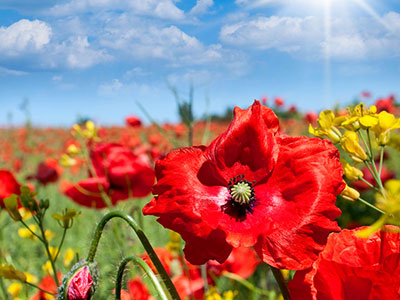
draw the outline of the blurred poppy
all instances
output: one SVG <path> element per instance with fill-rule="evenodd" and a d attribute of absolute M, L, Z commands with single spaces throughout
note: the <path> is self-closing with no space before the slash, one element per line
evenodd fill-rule
<path fill-rule="evenodd" d="M 132 127 L 140 127 L 142 124 L 141 120 L 135 116 L 127 116 L 125 120 L 126 124 Z"/>
<path fill-rule="evenodd" d="M 58 164 L 57 160 L 50 158 L 49 158 L 39 164 L 37 169 L 36 174 L 28 176 L 27 179 L 35 179 L 43 185 L 45 185 L 49 183 L 56 182 L 61 174 L 62 174 L 62 169 Z"/>
<path fill-rule="evenodd" d="M 14 176 L 10 171 L 6 170 L 2 169 L 4 170 L 0 170 L 0 206 L 4 208 L 3 198 L 4 199 L 6 198 L 14 194 L 20 195 L 20 189 L 21 185 L 17 182 Z"/>

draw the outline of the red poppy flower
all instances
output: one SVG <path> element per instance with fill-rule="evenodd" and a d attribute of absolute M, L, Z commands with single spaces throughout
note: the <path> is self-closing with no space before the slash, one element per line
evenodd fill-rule
<path fill-rule="evenodd" d="M 0 207 L 4 207 L 3 199 L 7 198 L 13 194 L 15 194 L 19 195 L 20 193 L 20 186 L 21 186 L 16 180 L 13 174 L 10 172 L 6 170 L 0 170 Z"/>
<path fill-rule="evenodd" d="M 390 95 L 389 97 L 378 99 L 375 104 L 377 108 L 377 112 L 386 111 L 389 113 L 395 113 L 396 108 L 395 103 L 395 99 L 394 95 Z"/>
<path fill-rule="evenodd" d="M 284 100 L 280 97 L 276 97 L 274 101 L 275 105 L 278 107 L 282 107 L 284 104 Z"/>
<path fill-rule="evenodd" d="M 244 247 L 240 247 L 238 248 L 234 248 L 226 261 L 222 264 L 220 264 L 214 260 L 210 260 L 207 264 L 208 273 L 209 272 L 213 273 L 217 277 L 221 275 L 225 271 L 236 274 L 245 279 L 252 275 L 259 264 L 260 260 L 257 256 L 253 249 Z"/>
<path fill-rule="evenodd" d="M 154 171 L 150 164 L 149 160 L 146 154 L 135 155 L 130 149 L 117 144 L 107 143 L 103 143 L 95 146 L 95 147 L 91 152 L 91 157 L 97 176 L 101 177 L 104 176 L 108 178 L 111 187 L 115 189 L 122 189 L 127 193 L 127 197 L 143 197 L 149 194 L 154 183 Z"/>
<path fill-rule="evenodd" d="M 329 232 L 340 229 L 333 220 L 340 215 L 340 211 L 335 205 L 336 196 L 344 187 L 342 179 L 342 170 L 337 149 L 328 141 L 303 137 L 289 137 L 279 134 L 279 122 L 272 110 L 255 102 L 247 111 L 236 107 L 234 111 L 234 119 L 227 131 L 220 135 L 207 147 L 201 146 L 178 149 L 171 152 L 163 159 L 156 162 L 156 174 L 158 181 L 153 190 L 155 198 L 143 208 L 144 214 L 151 214 L 159 217 L 158 222 L 164 226 L 178 232 L 187 243 L 184 250 L 187 260 L 194 264 L 202 264 L 211 258 L 221 263 L 225 261 L 234 247 L 249 247 L 253 246 L 263 260 L 274 267 L 290 269 L 304 269 L 310 266 L 324 246 Z"/>
<path fill-rule="evenodd" d="M 96 145 L 93 151 L 91 151 L 91 158 L 97 177 L 92 177 L 82 180 L 75 184 L 64 185 L 64 193 L 74 201 L 81 205 L 93 208 L 105 208 L 106 204 L 102 197 L 102 193 L 106 193 L 111 200 L 113 206 L 119 201 L 128 199 L 132 197 L 144 197 L 150 193 L 154 180 L 154 170 L 151 168 L 148 157 L 144 154 L 135 155 L 129 149 L 117 144 L 104 143 Z"/>
<path fill-rule="evenodd" d="M 55 159 L 48 158 L 43 162 L 41 162 L 38 166 L 36 174 L 27 177 L 27 179 L 35 179 L 42 184 L 45 185 L 52 182 L 56 182 L 58 180 L 59 176 L 62 172 L 62 170 Z"/>
<path fill-rule="evenodd" d="M 321 253 L 310 269 L 296 272 L 294 278 L 289 284 L 290 292 L 293 300 L 369 300 L 392 299 L 400 299 L 400 234 L 381 231 L 374 234 L 367 239 L 359 238 L 355 236 L 356 230 L 345 230 L 339 233 L 332 233 L 329 237 L 326 247 Z"/>
<path fill-rule="evenodd" d="M 49 292 L 54 294 L 55 296 L 57 293 L 57 286 L 54 280 L 53 276 L 47 275 L 41 281 L 38 286 L 42 289 Z M 29 300 L 48 300 L 50 295 L 42 291 L 38 291 L 35 295 L 30 298 Z M 62 274 L 57 272 L 57 276 L 60 283 L 61 282 Z"/>
<path fill-rule="evenodd" d="M 127 116 L 125 120 L 126 124 L 132 127 L 140 127 L 142 124 L 140 119 L 135 116 Z"/>

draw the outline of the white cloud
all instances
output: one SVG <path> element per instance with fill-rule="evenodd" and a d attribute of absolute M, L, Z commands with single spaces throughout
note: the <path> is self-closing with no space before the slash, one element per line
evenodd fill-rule
<path fill-rule="evenodd" d="M 393 30 L 388 31 L 371 18 L 356 19 L 334 18 L 331 25 L 331 38 L 327 40 L 324 34 L 324 24 L 322 18 L 313 16 L 303 17 L 289 17 L 281 16 L 261 17 L 244 20 L 223 26 L 220 32 L 220 38 L 223 43 L 242 48 L 265 50 L 272 49 L 293 54 L 299 57 L 314 59 L 323 58 L 327 48 L 332 59 L 349 60 L 400 56 L 400 35 L 396 31 L 400 32 L 400 14 L 391 12 L 381 17 L 392 25 Z"/>
<path fill-rule="evenodd" d="M 200 15 L 206 13 L 214 4 L 213 0 L 197 0 L 196 5 L 191 9 L 190 14 L 195 15 Z"/>
<path fill-rule="evenodd" d="M 100 10 L 121 10 L 130 11 L 131 14 L 136 15 L 154 16 L 163 19 L 179 20 L 184 18 L 184 11 L 175 6 L 172 0 L 132 0 L 128 1 L 120 0 L 72 0 L 64 4 L 59 4 L 52 7 L 47 13 L 53 16 L 68 16 L 83 13 L 92 12 Z"/>
<path fill-rule="evenodd" d="M 3 67 L 0 66 L 0 74 L 10 75 L 19 76 L 26 75 L 29 73 L 22 71 L 10 69 Z"/>
<path fill-rule="evenodd" d="M 40 51 L 43 47 L 49 43 L 52 33 L 51 27 L 49 25 L 42 21 L 37 20 L 31 21 L 23 19 L 15 23 L 14 23 L 8 27 L 0 27 L 0 53 L 11 56 L 16 56 L 22 52 L 35 52 Z"/>
<path fill-rule="evenodd" d="M 98 91 L 100 95 L 102 95 L 107 96 L 119 91 L 124 85 L 121 83 L 119 79 L 114 79 L 109 83 L 104 83 L 100 85 Z"/>

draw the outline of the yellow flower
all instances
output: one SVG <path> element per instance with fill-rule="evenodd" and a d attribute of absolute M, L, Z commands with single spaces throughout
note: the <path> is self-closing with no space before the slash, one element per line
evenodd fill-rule
<path fill-rule="evenodd" d="M 345 188 L 341 193 L 340 196 L 347 200 L 351 201 L 355 201 L 355 200 L 359 199 L 360 195 L 360 193 L 356 190 L 355 189 L 350 187 L 347 184 Z"/>
<path fill-rule="evenodd" d="M 53 271 L 52 266 L 50 261 L 49 260 L 42 266 L 42 270 L 47 274 L 52 276 L 54 274 Z"/>
<path fill-rule="evenodd" d="M 348 107 L 348 115 L 335 118 L 334 123 L 338 126 L 340 126 L 349 130 L 354 131 L 358 130 L 360 128 L 366 129 L 374 126 L 378 123 L 378 119 L 376 113 L 376 106 L 372 106 L 367 110 L 362 102 L 352 109 Z"/>
<path fill-rule="evenodd" d="M 22 290 L 23 286 L 18 282 L 13 282 L 8 288 L 8 292 L 13 296 L 14 300 L 18 297 Z"/>
<path fill-rule="evenodd" d="M 37 225 L 28 225 L 29 229 L 27 228 L 22 228 L 18 229 L 18 235 L 23 238 L 35 240 L 36 238 L 36 236 L 32 233 L 36 233 L 37 229 Z"/>
<path fill-rule="evenodd" d="M 60 214 L 55 213 L 51 216 L 56 220 L 57 220 L 60 226 L 65 229 L 70 229 L 73 224 L 73 219 L 79 216 L 80 212 L 76 212 L 75 209 L 66 209 Z"/>
<path fill-rule="evenodd" d="M 395 116 L 385 111 L 383 111 L 378 114 L 378 118 L 379 122 L 378 123 L 373 129 L 376 135 L 379 144 L 381 145 L 385 145 L 389 142 L 390 138 L 390 131 L 394 129 L 400 128 L 400 119 L 396 119 Z"/>
<path fill-rule="evenodd" d="M 341 158 L 342 167 L 343 165 L 344 174 L 346 177 L 348 179 L 352 181 L 354 180 L 358 180 L 363 177 L 363 172 L 357 168 L 352 166 L 346 161 L 342 159 Z"/>
<path fill-rule="evenodd" d="M 362 162 L 366 160 L 367 156 L 365 152 L 359 143 L 359 139 L 357 133 L 353 131 L 346 131 L 343 136 L 341 140 L 341 145 L 344 150 L 348 153 L 349 153 L 351 158 L 355 161 L 358 162 Z"/>
<path fill-rule="evenodd" d="M 31 218 L 32 217 L 32 213 L 27 209 L 23 207 L 21 207 L 20 209 L 19 207 L 19 212 L 22 217 L 22 220 L 25 221 Z"/>
<path fill-rule="evenodd" d="M 75 124 L 73 127 L 73 133 L 88 139 L 97 139 L 97 132 L 98 130 L 95 125 L 92 121 L 86 121 L 85 126 L 86 127 L 82 129 L 78 124 Z"/>
<path fill-rule="evenodd" d="M 62 154 L 60 162 L 61 165 L 65 167 L 70 167 L 75 166 L 77 162 L 76 159 L 72 158 L 67 154 Z"/>
<path fill-rule="evenodd" d="M 11 265 L 0 265 L 0 277 L 2 277 L 6 279 L 17 280 L 22 282 L 26 282 L 26 275 L 22 272 L 18 270 L 17 270 Z"/>
<path fill-rule="evenodd" d="M 65 267 L 69 267 L 73 260 L 75 256 L 75 251 L 74 251 L 70 248 L 68 248 L 65 253 L 63 257 L 64 261 L 64 265 Z"/>
<path fill-rule="evenodd" d="M 51 230 L 47 229 L 46 231 L 45 229 L 45 236 L 47 240 L 50 240 L 55 237 L 55 235 Z"/>
<path fill-rule="evenodd" d="M 318 127 L 314 129 L 311 125 L 310 123 L 309 128 L 309 133 L 316 136 L 320 137 L 324 137 L 324 136 L 328 137 L 331 141 L 335 143 L 339 142 L 341 137 L 341 133 L 335 126 L 335 125 L 334 121 L 335 117 L 334 113 L 330 110 L 325 110 L 320 113 L 318 121 L 319 127 Z"/>
<path fill-rule="evenodd" d="M 72 156 L 77 156 L 75 155 L 79 154 L 80 150 L 75 144 L 70 144 L 72 145 L 69 145 L 67 149 L 67 153 Z"/>
<path fill-rule="evenodd" d="M 174 254 L 178 254 L 180 250 L 181 246 L 181 238 L 179 234 L 171 230 L 169 233 L 170 238 L 170 242 L 167 243 L 166 247 L 169 251 L 170 252 Z"/>
<path fill-rule="evenodd" d="M 217 290 L 216 287 L 212 287 L 207 293 L 205 299 L 208 300 L 233 300 L 234 298 L 238 293 L 238 291 L 234 290 L 236 291 L 229 290 L 223 293 L 223 296 L 220 295 Z"/>
<path fill-rule="evenodd" d="M 51 247 L 50 245 L 49 250 L 50 254 L 53 260 L 54 260 L 59 250 L 57 247 Z"/>
<path fill-rule="evenodd" d="M 24 273 L 26 277 L 26 282 L 33 283 L 34 283 L 34 284 L 38 282 L 38 281 L 37 277 L 36 277 L 33 275 L 27 272 L 24 272 Z"/>

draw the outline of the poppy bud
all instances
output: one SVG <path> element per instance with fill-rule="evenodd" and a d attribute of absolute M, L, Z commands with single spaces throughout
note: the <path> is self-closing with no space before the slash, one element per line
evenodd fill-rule
<path fill-rule="evenodd" d="M 62 285 L 59 287 L 57 300 L 91 300 L 95 292 L 97 286 L 97 282 L 99 275 L 96 263 L 90 263 L 85 260 L 83 260 L 74 265 L 69 273 L 63 278 Z"/>

